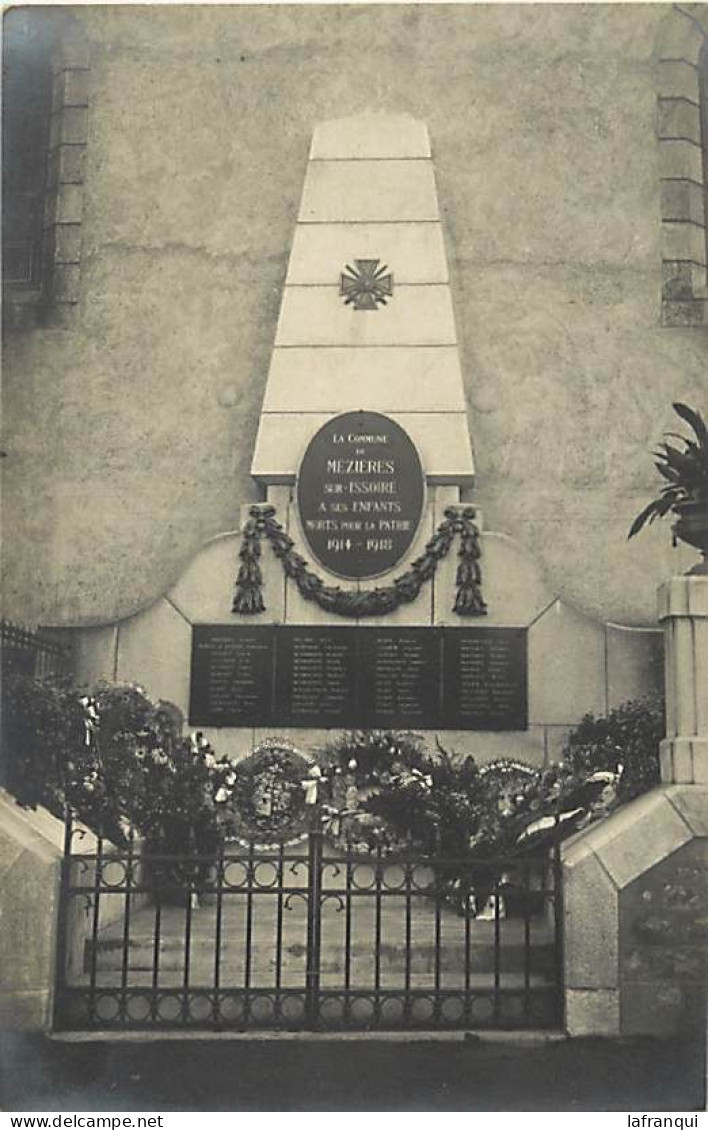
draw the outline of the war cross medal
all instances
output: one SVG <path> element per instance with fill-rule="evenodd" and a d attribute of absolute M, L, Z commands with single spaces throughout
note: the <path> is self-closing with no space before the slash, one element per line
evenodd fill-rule
<path fill-rule="evenodd" d="M 376 310 L 379 304 L 386 305 L 387 299 L 393 295 L 393 275 L 385 272 L 389 269 L 384 265 L 379 267 L 380 259 L 355 259 L 355 268 L 347 265 L 340 277 L 340 294 L 344 299 L 346 305 L 352 304 L 355 310 Z"/>

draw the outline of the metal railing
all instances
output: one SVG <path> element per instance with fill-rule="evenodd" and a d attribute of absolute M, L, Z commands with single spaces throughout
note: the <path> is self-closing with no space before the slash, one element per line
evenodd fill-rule
<path fill-rule="evenodd" d="M 67 644 L 51 638 L 40 630 L 35 631 L 15 624 L 7 620 L 0 620 L 0 651 L 2 658 L 2 675 L 17 674 L 33 676 L 40 678 L 62 678 L 71 675 L 71 647 Z"/>
<path fill-rule="evenodd" d="M 121 850 L 99 839 L 77 852 L 87 834 L 68 823 L 62 869 L 55 1024 L 62 1029 L 210 1028 L 215 1029 L 449 1029 L 558 1027 L 562 1011 L 560 850 L 557 842 L 551 853 L 525 858 L 475 860 L 416 855 L 363 854 L 331 846 L 317 830 L 300 844 L 261 848 L 254 843 L 230 845 L 211 855 L 150 853 L 132 837 Z"/>

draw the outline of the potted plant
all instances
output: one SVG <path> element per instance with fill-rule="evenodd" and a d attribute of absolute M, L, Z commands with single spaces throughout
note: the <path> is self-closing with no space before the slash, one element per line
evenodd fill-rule
<path fill-rule="evenodd" d="M 679 539 L 699 550 L 704 560 L 690 572 L 708 573 L 708 450 L 708 429 L 701 413 L 678 401 L 672 405 L 678 416 L 692 428 L 695 439 L 667 432 L 668 437 L 678 439 L 683 444 L 683 449 L 664 441 L 655 453 L 657 469 L 666 482 L 657 496 L 641 511 L 632 524 L 628 537 L 634 536 L 648 523 L 671 512 L 676 518 L 673 528 L 674 539 Z"/>

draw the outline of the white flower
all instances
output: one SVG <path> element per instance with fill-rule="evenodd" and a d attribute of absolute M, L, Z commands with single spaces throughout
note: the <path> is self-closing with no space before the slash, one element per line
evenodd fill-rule
<path fill-rule="evenodd" d="M 214 798 L 216 803 L 222 803 L 228 800 L 230 795 L 229 790 L 224 787 L 225 786 L 220 786 L 216 793 Z"/>

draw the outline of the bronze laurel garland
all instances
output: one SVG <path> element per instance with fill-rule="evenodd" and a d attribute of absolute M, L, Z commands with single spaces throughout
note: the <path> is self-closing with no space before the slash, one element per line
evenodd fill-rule
<path fill-rule="evenodd" d="M 413 562 L 409 570 L 394 580 L 391 585 L 362 591 L 329 586 L 309 567 L 305 559 L 294 550 L 294 543 L 275 517 L 275 507 L 267 506 L 251 506 L 239 555 L 240 563 L 232 611 L 242 615 L 255 615 L 265 611 L 262 589 L 263 580 L 259 562 L 262 537 L 267 538 L 287 577 L 294 581 L 303 599 L 314 602 L 325 611 L 352 618 L 382 615 L 392 612 L 400 605 L 414 601 L 425 583 L 433 578 L 438 564 L 448 553 L 456 536 L 460 536 L 459 563 L 456 576 L 457 592 L 453 610 L 461 616 L 480 616 L 486 614 L 487 608 L 482 596 L 480 560 L 481 552 L 479 529 L 474 522 L 476 514 L 474 508 L 446 509 L 444 519 L 426 545 L 424 553 Z"/>

